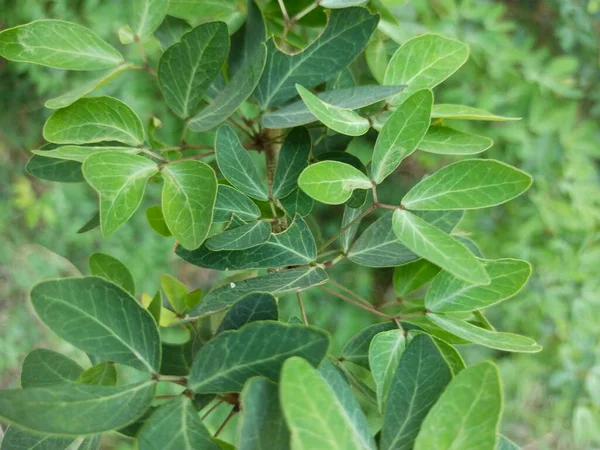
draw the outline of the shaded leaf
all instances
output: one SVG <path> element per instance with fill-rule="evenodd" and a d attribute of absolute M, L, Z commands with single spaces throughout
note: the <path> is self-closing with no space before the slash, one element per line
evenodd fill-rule
<path fill-rule="evenodd" d="M 427 260 L 421 259 L 395 268 L 393 281 L 395 294 L 400 297 L 404 297 L 413 292 L 425 284 L 438 274 L 441 269 Z"/>
<path fill-rule="evenodd" d="M 22 388 L 42 387 L 65 383 L 75 382 L 79 376 L 83 373 L 83 369 L 74 361 L 61 354 L 51 350 L 41 349 L 34 349 L 26 357 L 23 363 L 21 377 L 20 379 Z"/>
<path fill-rule="evenodd" d="M 259 221 L 250 223 L 231 229 L 225 231 L 209 238 L 206 242 L 206 248 L 211 251 L 234 250 L 245 250 L 263 244 L 269 239 L 271 232 L 271 227 L 268 221 Z"/>
<path fill-rule="evenodd" d="M 343 348 L 341 355 L 344 361 L 349 361 L 367 369 L 369 369 L 369 349 L 373 338 L 380 333 L 396 329 L 398 328 L 392 321 L 372 325 L 364 329 L 349 340 Z"/>
<path fill-rule="evenodd" d="M 63 450 L 68 448 L 74 442 L 74 438 L 60 437 L 50 437 L 23 430 L 15 426 L 11 425 L 6 430 L 1 441 L 0 450 Z"/>
<path fill-rule="evenodd" d="M 279 199 L 288 196 L 297 186 L 298 178 L 303 170 L 307 167 L 312 144 L 311 138 L 307 129 L 303 127 L 299 127 L 291 130 L 285 139 L 279 153 L 273 184 L 273 199 Z"/>
<path fill-rule="evenodd" d="M 169 0 L 133 0 L 133 19 L 132 30 L 138 38 L 144 38 L 152 34 L 161 24 L 165 18 L 169 4 Z"/>
<path fill-rule="evenodd" d="M 383 409 L 390 386 L 401 356 L 406 346 L 406 338 L 403 330 L 395 329 L 396 330 L 385 331 L 375 335 L 371 341 L 369 348 L 369 365 L 376 387 L 376 391 L 379 410 L 382 414 Z"/>
<path fill-rule="evenodd" d="M 308 216 L 312 210 L 314 205 L 314 200 L 299 188 L 295 188 L 290 194 L 279 200 L 287 215 L 292 218 L 297 214 L 303 217 Z"/>
<path fill-rule="evenodd" d="M 146 210 L 146 217 L 150 226 L 154 231 L 163 236 L 168 237 L 173 236 L 167 225 L 163 214 L 161 206 L 152 206 Z"/>
<path fill-rule="evenodd" d="M 90 231 L 99 227 L 100 225 L 100 216 L 99 211 L 98 211 L 75 233 L 80 234 L 86 233 Z"/>
<path fill-rule="evenodd" d="M 341 229 L 343 229 L 355 220 L 356 220 L 354 223 L 344 230 L 340 237 L 340 241 L 341 247 L 344 253 L 347 253 L 352 243 L 360 225 L 361 221 L 356 219 L 370 207 L 370 205 L 367 201 L 362 207 L 357 208 L 353 208 L 348 205 L 345 206 L 342 220 Z"/>
<path fill-rule="evenodd" d="M 191 30 L 191 27 L 187 21 L 168 15 L 167 15 L 165 19 L 154 34 L 160 43 L 162 48 L 165 49 L 177 42 L 178 42 L 185 33 Z M 172 0 L 169 2 L 172 3 Z"/>
<path fill-rule="evenodd" d="M 218 328 L 217 333 L 229 330 L 236 330 L 240 328 L 244 325 L 251 322 L 268 320 L 277 321 L 279 317 L 277 302 L 273 295 L 266 293 L 253 293 L 245 296 L 233 305 L 225 315 Z"/>
<path fill-rule="evenodd" d="M 370 71 L 377 82 L 382 85 L 386 83 L 384 80 L 386 69 L 388 65 L 388 59 L 384 41 L 380 39 L 373 39 L 365 49 L 365 58 Z"/>
<path fill-rule="evenodd" d="M 260 9 L 254 0 L 247 0 L 247 17 L 245 22 L 242 26 L 231 38 L 231 51 L 228 58 L 228 72 L 230 76 L 240 73 L 246 73 L 245 67 L 252 65 L 252 61 L 259 59 L 258 51 L 264 51 L 266 57 L 266 50 L 263 46 L 267 39 L 267 31 L 264 19 Z M 260 78 L 260 73 L 257 77 Z M 254 84 L 256 85 L 259 79 Z M 262 67 L 260 71 L 262 74 Z"/>
<path fill-rule="evenodd" d="M 101 253 L 93 253 L 89 259 L 89 264 L 92 275 L 103 278 L 121 287 L 128 292 L 133 295 L 135 294 L 135 282 L 128 268 L 119 260 L 107 254 Z"/>
<path fill-rule="evenodd" d="M 336 161 L 323 161 L 311 165 L 302 172 L 298 180 L 298 184 L 303 191 L 316 200 L 322 203 L 331 204 L 340 204 L 350 199 L 352 192 L 356 189 L 368 189 L 372 188 L 371 182 L 366 175 L 359 170 L 348 164 Z"/>
<path fill-rule="evenodd" d="M 84 371 L 77 379 L 77 383 L 88 385 L 105 386 L 115 386 L 117 381 L 117 372 L 114 364 L 110 362 L 102 362 Z"/>
<path fill-rule="evenodd" d="M 251 221 L 260 219 L 261 213 L 257 205 L 245 195 L 237 190 L 229 186 L 220 184 L 218 188 L 213 220 L 215 223 L 222 222 L 229 222 L 234 214 L 241 219 L 245 221 Z"/>

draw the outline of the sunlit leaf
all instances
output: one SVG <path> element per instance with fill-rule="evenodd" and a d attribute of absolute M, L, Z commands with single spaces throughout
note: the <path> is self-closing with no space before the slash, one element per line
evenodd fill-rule
<path fill-rule="evenodd" d="M 448 127 L 438 126 L 433 126 L 428 129 L 426 134 L 418 146 L 418 149 L 429 153 L 453 155 L 470 155 L 480 153 L 488 149 L 493 145 L 493 141 L 486 137 L 465 133 Z"/>
<path fill-rule="evenodd" d="M 302 172 L 298 180 L 298 184 L 303 191 L 316 200 L 322 203 L 331 204 L 339 204 L 343 203 L 349 199 L 355 189 L 368 189 L 372 188 L 371 182 L 366 175 L 359 170 L 350 165 L 336 161 L 323 161 L 311 165 Z"/>

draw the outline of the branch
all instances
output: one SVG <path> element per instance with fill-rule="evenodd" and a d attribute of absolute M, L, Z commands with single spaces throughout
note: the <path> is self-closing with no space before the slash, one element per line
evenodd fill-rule
<path fill-rule="evenodd" d="M 302 299 L 300 290 L 299 292 L 298 290 L 296 293 L 299 306 L 304 324 L 307 325 L 309 325 L 306 313 Z"/>
<path fill-rule="evenodd" d="M 318 253 L 320 253 L 324 250 L 330 245 L 349 228 L 357 222 L 365 217 L 377 208 L 377 206 L 373 205 L 370 207 L 361 214 L 351 221 L 346 225 L 335 235 L 324 244 L 318 249 Z"/>
<path fill-rule="evenodd" d="M 328 288 L 324 286 L 319 286 L 320 288 L 329 293 L 336 296 L 341 299 L 373 314 L 378 316 L 383 317 L 389 320 L 394 321 L 394 317 L 379 311 L 373 308 L 360 303 L 340 293 Z"/>

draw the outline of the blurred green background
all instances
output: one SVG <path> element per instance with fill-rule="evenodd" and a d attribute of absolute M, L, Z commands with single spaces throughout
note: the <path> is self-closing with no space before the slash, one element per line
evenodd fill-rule
<path fill-rule="evenodd" d="M 461 225 L 490 257 L 518 257 L 531 261 L 535 272 L 525 290 L 512 300 L 488 311 L 488 316 L 498 329 L 529 335 L 545 346 L 542 353 L 531 355 L 508 354 L 473 348 L 460 349 L 470 361 L 493 357 L 502 369 L 505 397 L 503 432 L 527 449 L 600 449 L 600 54 L 600 0 L 388 0 L 384 2 L 397 19 L 388 22 L 390 54 L 404 40 L 430 30 L 466 42 L 471 48 L 470 61 L 436 91 L 436 102 L 458 103 L 481 107 L 501 114 L 521 117 L 522 121 L 499 124 L 478 122 L 453 124 L 493 138 L 496 143 L 487 154 L 531 172 L 536 182 L 528 194 L 504 206 L 468 215 Z M 86 76 L 0 60 L 0 388 L 17 385 L 22 359 L 32 348 L 42 346 L 71 352 L 39 324 L 28 303 L 28 290 L 38 280 L 86 272 L 88 256 L 97 250 L 108 253 L 127 263 L 141 289 L 152 293 L 158 288 L 160 273 L 171 273 L 192 287 L 208 287 L 218 274 L 180 263 L 173 254 L 171 242 L 150 231 L 142 210 L 107 241 L 96 231 L 81 235 L 75 233 L 96 210 L 96 196 L 83 184 L 51 184 L 34 179 L 23 172 L 31 150 L 42 146 L 41 128 L 50 112 L 42 107 L 45 100 L 67 90 Z M 120 0 L 0 0 L 0 29 L 42 18 L 58 18 L 82 23 L 115 45 L 117 29 L 126 22 Z M 318 293 L 307 296 L 308 316 L 334 333 L 334 350 L 372 320 L 360 312 Z M 392 270 L 374 271 L 349 264 L 339 264 L 333 277 L 368 298 L 383 298 L 390 290 Z M 160 100 L 143 73 L 135 73 L 105 90 L 132 105 L 147 121 L 153 113 L 165 120 L 155 106 Z M 409 160 L 405 168 L 409 182 L 444 162 L 437 156 L 421 154 Z M 338 226 L 342 211 L 324 207 L 316 212 L 319 229 L 330 236 Z M 296 314 L 294 302 L 282 302 L 287 314 Z"/>

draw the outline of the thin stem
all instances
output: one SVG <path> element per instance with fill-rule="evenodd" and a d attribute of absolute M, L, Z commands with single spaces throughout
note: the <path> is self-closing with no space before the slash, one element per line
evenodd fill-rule
<path fill-rule="evenodd" d="M 418 317 L 423 316 L 427 314 L 427 312 L 425 309 L 424 311 L 414 312 L 416 313 L 400 314 L 396 316 L 395 317 L 395 318 L 401 320 L 401 319 L 405 319 L 413 317 Z"/>
<path fill-rule="evenodd" d="M 168 163 L 168 160 L 161 156 L 148 149 L 141 147 L 140 146 L 139 150 L 144 153 L 157 159 L 164 163 Z"/>
<path fill-rule="evenodd" d="M 338 288 L 344 291 L 348 294 L 352 296 L 366 305 L 370 307 L 374 307 L 373 306 L 369 301 L 357 294 L 353 291 L 347 288 L 341 284 L 331 279 L 329 279 L 329 283 Z"/>
<path fill-rule="evenodd" d="M 328 288 L 324 286 L 319 286 L 320 288 L 329 293 L 336 296 L 341 299 L 345 301 L 371 313 L 385 318 L 389 320 L 394 320 L 393 317 L 362 304 L 340 293 Z"/>
<path fill-rule="evenodd" d="M 289 22 L 290 18 L 283 0 L 278 0 L 279 5 L 282 12 L 283 17 L 286 22 Z"/>
<path fill-rule="evenodd" d="M 214 435 L 215 439 L 219 435 L 224 428 L 231 419 L 237 412 L 237 407 L 233 406 L 230 412 L 226 418 L 216 431 Z"/>
<path fill-rule="evenodd" d="M 317 0 L 294 16 L 291 20 L 292 23 L 296 22 L 301 19 L 319 6 L 321 0 Z"/>
<path fill-rule="evenodd" d="M 365 217 L 377 208 L 375 205 L 374 204 L 346 225 L 335 235 L 324 244 L 318 249 L 318 253 L 320 253 L 324 250 L 330 245 L 335 242 L 338 237 L 342 235 L 345 231 L 357 222 Z"/>
<path fill-rule="evenodd" d="M 382 203 L 378 203 L 377 206 L 378 208 L 391 209 L 393 210 L 400 209 L 402 208 L 399 206 L 387 204 Z"/>
<path fill-rule="evenodd" d="M 309 325 L 306 312 L 301 295 L 301 291 L 297 291 L 296 293 L 299 307 L 301 312 L 302 318 L 305 325 Z"/>
<path fill-rule="evenodd" d="M 215 403 L 206 413 L 202 415 L 201 420 L 205 420 L 213 411 L 217 409 L 217 407 L 221 405 L 224 401 L 225 400 L 221 399 Z"/>
<path fill-rule="evenodd" d="M 322 258 L 331 255 L 340 253 L 340 249 L 331 249 L 333 250 L 329 250 L 318 255 L 319 258 Z"/>
<path fill-rule="evenodd" d="M 177 160 L 171 162 L 179 162 L 183 161 L 196 160 L 215 154 L 215 152 L 208 152 L 202 154 L 184 158 L 177 159 Z"/>
<path fill-rule="evenodd" d="M 162 395 L 160 396 L 155 396 L 154 399 L 157 400 L 166 400 L 171 399 L 177 396 L 173 395 Z"/>
<path fill-rule="evenodd" d="M 238 129 L 250 137 L 254 137 L 253 132 L 248 130 L 244 125 L 237 122 L 235 120 L 233 117 L 229 117 L 229 119 L 230 123 L 237 127 Z"/>
<path fill-rule="evenodd" d="M 156 77 L 157 77 L 157 75 L 155 71 L 151 68 L 142 43 L 138 35 L 137 37 L 137 34 L 134 38 L 138 51 L 144 64 L 144 70 Z"/>

